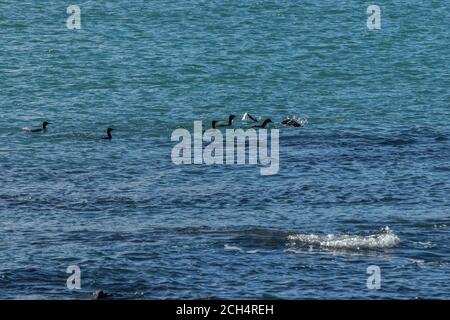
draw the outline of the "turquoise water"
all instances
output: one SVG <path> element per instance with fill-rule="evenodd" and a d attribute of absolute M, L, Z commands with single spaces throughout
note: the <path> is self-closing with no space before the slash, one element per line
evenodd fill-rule
<path fill-rule="evenodd" d="M 283 298 L 290 299 L 449 298 L 450 152 L 450 68 L 450 15 L 446 1 L 380 1 L 382 30 L 368 31 L 366 26 L 368 2 L 352 1 L 113 1 L 80 1 L 82 30 L 66 29 L 66 4 L 59 1 L 4 1 L 0 2 L 0 298 L 76 299 L 100 288 L 125 299 L 205 298 Z M 171 133 L 175 128 L 192 126 L 194 120 L 224 119 L 231 113 L 242 116 L 245 112 L 272 119 L 280 130 L 280 172 L 275 176 L 261 176 L 257 166 L 175 166 L 171 160 Z M 82 290 L 71 291 L 66 288 L 67 266 L 79 264 L 82 274 Z M 287 114 L 308 117 L 308 125 L 303 129 L 282 128 L 278 125 Z M 369 290 L 366 284 L 370 264 L 381 268 L 381 290 Z M 38 126 L 47 119 L 52 123 L 45 134 L 29 134 L 20 128 Z M 108 126 L 115 128 L 113 141 L 100 140 Z"/>

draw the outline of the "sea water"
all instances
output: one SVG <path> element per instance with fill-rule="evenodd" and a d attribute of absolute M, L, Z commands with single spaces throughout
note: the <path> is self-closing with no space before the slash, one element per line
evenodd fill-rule
<path fill-rule="evenodd" d="M 362 299 L 383 298 L 450 298 L 450 184 L 450 68 L 450 13 L 446 1 L 298 1 L 290 0 L 252 1 L 74 1 L 80 9 L 81 29 L 67 29 L 67 3 L 59 1 L 1 1 L 0 5 L 0 299 L 77 299 L 101 288 L 123 299 L 208 298 Z M 171 158 L 171 133 L 178 128 L 191 128 L 194 121 L 224 120 L 235 113 L 237 128 L 245 111 L 262 119 L 271 118 L 280 132 L 279 173 L 263 177 L 255 165 L 175 165 Z M 68 290 L 66 268 L 76 265 L 81 269 L 81 289 Z M 381 8 L 381 29 L 368 30 L 368 6 L 376 4 Z M 309 120 L 305 128 L 285 128 L 279 124 L 287 115 Z M 381 271 L 379 290 L 366 285 L 373 265 Z M 29 134 L 19 128 L 39 126 L 45 120 L 52 123 L 45 134 Z M 107 127 L 115 128 L 112 141 L 101 139 Z"/>

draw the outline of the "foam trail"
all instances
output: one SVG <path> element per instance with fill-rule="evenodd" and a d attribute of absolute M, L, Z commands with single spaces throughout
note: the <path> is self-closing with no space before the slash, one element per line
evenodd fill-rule
<path fill-rule="evenodd" d="M 243 249 L 236 246 L 231 246 L 227 244 L 225 244 L 224 249 L 225 250 L 230 251 L 234 251 L 243 252 Z"/>
<path fill-rule="evenodd" d="M 387 226 L 379 233 L 366 236 L 354 235 L 335 235 L 331 234 L 327 236 L 311 234 L 303 234 L 289 235 L 287 238 L 291 246 L 305 245 L 336 249 L 376 249 L 391 248 L 397 246 L 400 242 L 399 237 L 392 232 Z"/>

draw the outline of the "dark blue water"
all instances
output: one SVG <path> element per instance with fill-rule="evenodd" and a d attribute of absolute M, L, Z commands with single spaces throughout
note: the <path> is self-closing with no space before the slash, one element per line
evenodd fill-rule
<path fill-rule="evenodd" d="M 80 2 L 82 30 L 66 29 L 66 4 L 57 1 L 4 1 L 0 2 L 0 299 L 89 299 L 89 293 L 101 288 L 125 299 L 205 298 L 283 298 L 290 299 L 449 298 L 450 162 L 450 77 L 449 14 L 447 2 L 397 1 L 378 3 L 382 10 L 382 30 L 368 31 L 366 26 L 368 2 L 346 1 L 150 1 Z M 171 132 L 178 127 L 191 127 L 194 120 L 224 119 L 231 113 L 242 116 L 246 111 L 279 124 L 287 114 L 309 118 L 305 129 L 280 128 L 280 172 L 274 176 L 260 176 L 259 166 L 173 165 Z M 69 291 L 66 287 L 68 265 L 81 267 L 82 290 Z M 381 268 L 381 289 L 369 290 L 366 284 L 370 264 Z M 31 134 L 20 129 L 37 125 L 46 120 L 53 122 L 45 134 Z M 99 139 L 109 125 L 116 129 L 112 142 Z"/>

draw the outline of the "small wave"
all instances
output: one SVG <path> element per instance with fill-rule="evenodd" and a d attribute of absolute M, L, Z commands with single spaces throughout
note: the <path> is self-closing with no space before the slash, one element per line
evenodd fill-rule
<path fill-rule="evenodd" d="M 365 236 L 357 235 L 334 235 L 298 234 L 288 236 L 289 245 L 294 246 L 302 245 L 307 246 L 313 246 L 336 249 L 376 249 L 391 248 L 397 246 L 400 242 L 399 237 L 392 232 L 387 226 L 379 233 Z"/>
<path fill-rule="evenodd" d="M 417 259 L 407 258 L 407 262 L 408 261 L 415 264 L 424 264 L 425 262 L 425 260 L 419 259 Z"/>
<path fill-rule="evenodd" d="M 236 246 L 232 246 L 227 244 L 224 245 L 224 250 L 229 251 L 234 251 L 242 253 L 253 254 L 259 253 L 259 250 L 247 250 L 245 251 L 241 248 Z"/>
<path fill-rule="evenodd" d="M 405 138 L 390 138 L 385 140 L 380 143 L 382 145 L 389 145 L 394 146 L 407 145 L 416 143 L 416 141 L 415 139 Z"/>
<path fill-rule="evenodd" d="M 243 249 L 239 247 L 235 246 L 231 246 L 227 244 L 224 245 L 224 250 L 231 251 L 243 252 Z"/>
<path fill-rule="evenodd" d="M 435 247 L 436 245 L 428 241 L 429 242 L 422 242 L 418 241 L 420 242 L 416 242 L 414 243 L 418 245 L 416 246 L 427 249 Z"/>

